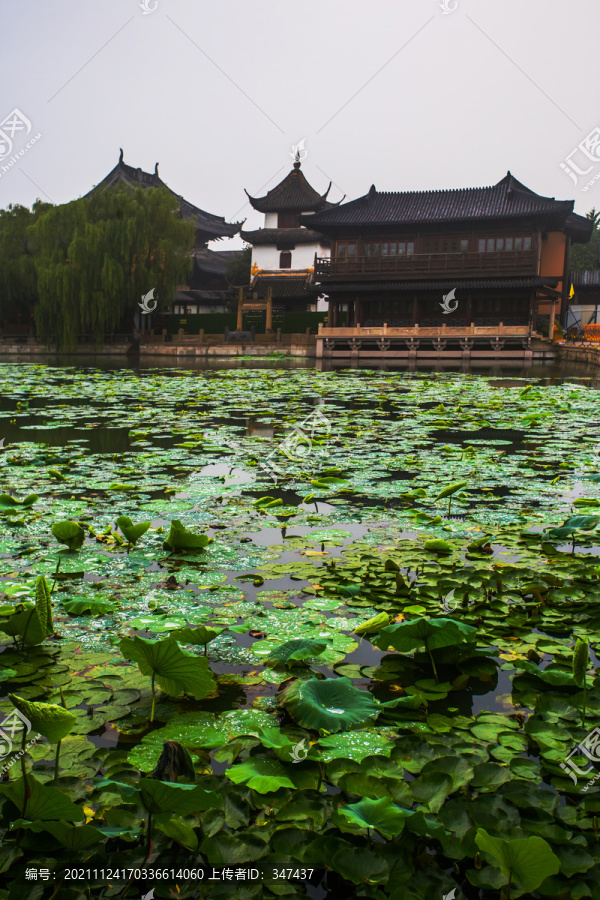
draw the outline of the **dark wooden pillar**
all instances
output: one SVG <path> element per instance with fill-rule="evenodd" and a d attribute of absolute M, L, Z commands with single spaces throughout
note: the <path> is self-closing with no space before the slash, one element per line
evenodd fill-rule
<path fill-rule="evenodd" d="M 354 318 L 354 326 L 356 327 L 363 324 L 363 317 L 362 302 L 360 296 L 356 295 L 354 306 L 355 313 Z"/>
<path fill-rule="evenodd" d="M 468 327 L 473 321 L 473 309 L 472 294 L 469 292 L 466 303 L 466 322 Z"/>
<path fill-rule="evenodd" d="M 538 303 L 535 289 L 533 289 L 531 293 L 530 300 L 530 318 L 531 326 L 533 331 L 537 331 L 538 325 Z"/>
<path fill-rule="evenodd" d="M 412 317 L 412 326 L 419 324 L 419 313 L 420 315 L 418 294 L 414 294 L 413 298 Z"/>

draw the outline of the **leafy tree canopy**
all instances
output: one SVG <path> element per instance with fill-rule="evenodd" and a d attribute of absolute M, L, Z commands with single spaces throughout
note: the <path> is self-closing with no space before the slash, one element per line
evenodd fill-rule
<path fill-rule="evenodd" d="M 15 319 L 20 317 L 25 320 L 29 319 L 32 308 L 37 299 L 37 278 L 34 261 L 28 244 L 27 229 L 45 213 L 52 205 L 38 200 L 30 210 L 24 206 L 16 205 L 0 211 L 0 270 L 2 274 L 2 290 L 0 294 L 0 317 L 4 319 Z"/>
<path fill-rule="evenodd" d="M 33 251 L 38 281 L 39 302 L 35 311 L 38 334 L 43 341 L 55 335 L 59 348 L 76 345 L 78 333 L 92 334 L 97 344 L 101 344 L 105 333 L 117 330 L 120 325 L 129 331 L 141 297 L 153 289 L 160 308 L 173 300 L 175 285 L 186 281 L 192 264 L 189 254 L 194 240 L 195 227 L 175 214 L 177 201 L 168 191 L 158 188 L 131 188 L 121 186 L 95 191 L 91 195 L 61 206 L 50 208 L 27 230 L 28 242 Z"/>
<path fill-rule="evenodd" d="M 249 285 L 251 278 L 251 262 L 252 248 L 248 245 L 235 257 L 231 259 L 227 266 L 226 275 L 227 282 L 234 287 L 240 287 Z"/>
<path fill-rule="evenodd" d="M 596 269 L 600 267 L 599 257 L 600 253 L 600 232 L 599 228 L 600 220 L 600 212 L 592 208 L 586 215 L 587 218 L 592 220 L 594 224 L 594 229 L 589 243 L 585 244 L 577 244 L 571 247 L 570 262 L 571 269 Z"/>

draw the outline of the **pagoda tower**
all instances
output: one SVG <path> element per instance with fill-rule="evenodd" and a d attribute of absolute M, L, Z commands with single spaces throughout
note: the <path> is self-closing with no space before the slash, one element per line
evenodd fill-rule
<path fill-rule="evenodd" d="M 330 257 L 330 242 L 317 231 L 300 225 L 299 216 L 304 213 L 321 211 L 337 205 L 326 200 L 332 183 L 322 196 L 308 182 L 301 170 L 301 162 L 297 157 L 292 169 L 286 177 L 263 197 L 255 198 L 246 193 L 253 208 L 265 214 L 264 227 L 251 231 L 240 231 L 241 237 L 252 246 L 252 279 L 250 291 L 257 294 L 260 301 L 265 298 L 270 287 L 275 309 L 291 311 L 317 311 L 317 294 L 307 289 L 312 282 L 315 254 L 320 257 Z"/>

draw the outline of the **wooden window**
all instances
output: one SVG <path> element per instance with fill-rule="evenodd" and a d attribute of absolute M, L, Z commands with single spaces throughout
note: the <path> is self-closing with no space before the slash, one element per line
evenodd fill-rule
<path fill-rule="evenodd" d="M 514 235 L 512 236 L 503 236 L 483 238 L 478 238 L 478 252 L 512 252 L 531 251 L 532 247 L 532 236 Z"/>
<path fill-rule="evenodd" d="M 469 240 L 467 239 L 461 239 L 460 244 L 460 251 L 463 252 L 468 252 L 469 248 Z"/>
<path fill-rule="evenodd" d="M 298 213 L 293 212 L 278 212 L 278 228 L 288 228 L 299 227 Z"/>
<path fill-rule="evenodd" d="M 279 268 L 283 269 L 287 269 L 291 268 L 292 260 L 292 255 L 291 251 L 282 251 L 280 254 Z"/>
<path fill-rule="evenodd" d="M 381 255 L 386 257 L 389 253 L 389 243 L 384 241 L 381 245 Z"/>
<path fill-rule="evenodd" d="M 336 247 L 336 259 L 342 259 L 355 258 L 357 254 L 357 244 L 353 241 L 338 241 Z M 373 245 L 374 247 L 379 245 Z"/>

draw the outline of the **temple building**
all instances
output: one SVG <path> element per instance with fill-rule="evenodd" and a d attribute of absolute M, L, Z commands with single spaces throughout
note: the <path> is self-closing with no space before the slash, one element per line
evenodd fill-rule
<path fill-rule="evenodd" d="M 300 223 L 312 232 L 323 234 L 332 247 L 331 253 L 315 256 L 314 291 L 329 297 L 329 327 L 348 326 L 366 328 L 373 326 L 470 329 L 503 325 L 536 332 L 539 316 L 558 314 L 569 293 L 569 245 L 589 241 L 593 226 L 590 220 L 574 213 L 574 202 L 540 196 L 518 181 L 510 172 L 492 187 L 432 191 L 380 192 L 373 185 L 367 195 L 332 208 L 323 208 L 300 218 Z"/>
<path fill-rule="evenodd" d="M 304 226 L 299 220 L 301 213 L 316 213 L 337 206 L 327 200 L 331 184 L 322 196 L 308 182 L 301 170 L 301 163 L 297 158 L 292 170 L 280 183 L 261 198 L 253 198 L 246 192 L 253 209 L 265 214 L 264 227 L 251 231 L 241 231 L 241 237 L 252 246 L 252 280 L 249 293 L 256 293 L 258 299 L 263 300 L 271 288 L 274 310 L 303 311 L 317 309 L 317 295 L 306 290 L 312 280 L 315 256 L 321 258 L 329 258 L 329 242 L 318 230 Z"/>
<path fill-rule="evenodd" d="M 224 218 L 205 211 L 189 202 L 169 188 L 158 175 L 158 162 L 153 173 L 144 172 L 141 168 L 135 168 L 124 163 L 122 148 L 118 163 L 104 179 L 89 192 L 87 196 L 100 189 L 123 183 L 130 187 L 161 187 L 178 200 L 180 214 L 185 220 L 193 222 L 196 228 L 195 243 L 192 253 L 194 263 L 188 284 L 176 286 L 173 312 L 183 314 L 224 311 L 235 295 L 224 277 L 229 260 L 241 251 L 216 251 L 208 248 L 208 242 L 232 237 L 239 232 L 242 223 L 227 223 Z"/>

